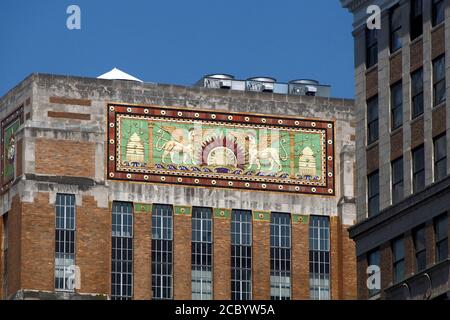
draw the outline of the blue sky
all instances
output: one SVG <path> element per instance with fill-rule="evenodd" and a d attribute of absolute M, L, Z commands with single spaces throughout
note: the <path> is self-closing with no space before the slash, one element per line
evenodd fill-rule
<path fill-rule="evenodd" d="M 351 35 L 351 15 L 341 8 L 338 0 L 129 0 L 125 1 L 113 0 L 0 0 L 0 97 L 31 73 L 37 72 L 97 77 L 115 66 L 147 82 L 169 83 L 191 85 L 205 74 L 214 73 L 229 73 L 243 79 L 253 76 L 271 76 L 282 82 L 300 78 L 312 78 L 331 85 L 333 97 L 353 97 L 354 88 L 353 71 L 353 41 Z M 66 9 L 71 3 L 81 7 L 81 30 L 67 30 L 66 25 Z"/>

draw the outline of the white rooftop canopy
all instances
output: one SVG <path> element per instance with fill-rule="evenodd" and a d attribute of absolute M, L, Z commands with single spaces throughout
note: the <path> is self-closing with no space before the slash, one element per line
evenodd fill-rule
<path fill-rule="evenodd" d="M 125 80 L 141 82 L 142 83 L 143 81 L 124 72 L 116 68 L 115 68 L 110 71 L 106 73 L 99 76 L 98 79 L 117 80 Z"/>

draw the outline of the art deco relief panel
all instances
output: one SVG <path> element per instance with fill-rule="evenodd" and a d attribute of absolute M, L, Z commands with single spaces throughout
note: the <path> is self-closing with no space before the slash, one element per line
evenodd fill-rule
<path fill-rule="evenodd" d="M 16 150 L 17 146 L 17 133 L 24 121 L 24 116 L 23 107 L 20 107 L 1 121 L 1 191 L 6 190 L 13 181 L 15 177 L 16 171 L 16 158 L 17 154 Z"/>
<path fill-rule="evenodd" d="M 225 188 L 334 195 L 334 123 L 330 121 L 208 110 L 191 110 L 169 107 L 108 104 L 108 179 L 117 180 Z"/>

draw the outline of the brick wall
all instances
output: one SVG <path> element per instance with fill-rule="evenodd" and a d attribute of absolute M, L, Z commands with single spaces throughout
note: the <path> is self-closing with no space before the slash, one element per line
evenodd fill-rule
<path fill-rule="evenodd" d="M 341 275 L 343 284 L 341 298 L 347 300 L 352 299 L 357 299 L 357 272 L 356 253 L 355 242 L 349 238 L 348 234 L 348 230 L 349 226 L 341 225 L 342 246 L 341 255 L 343 263 L 343 266 Z"/>
<path fill-rule="evenodd" d="M 400 50 L 394 54 L 390 59 L 390 84 L 393 84 L 398 81 L 402 79 L 402 51 Z"/>
<path fill-rule="evenodd" d="M 393 273 L 392 262 L 392 257 L 391 246 L 390 242 L 388 242 L 381 245 L 380 252 L 380 258 L 381 280 L 381 289 L 386 288 L 391 286 L 393 281 L 393 276 L 392 271 Z M 386 295 L 382 292 L 382 298 Z"/>
<path fill-rule="evenodd" d="M 331 299 L 342 299 L 341 292 L 342 294 L 342 269 L 343 263 L 342 258 L 339 253 L 342 249 L 342 238 L 340 232 L 341 232 L 339 224 L 338 217 L 334 216 L 335 217 L 330 217 L 330 253 L 331 268 L 330 272 L 331 280 Z"/>
<path fill-rule="evenodd" d="M 270 300 L 270 222 L 258 221 L 253 220 L 253 246 L 252 250 L 253 256 L 253 271 L 252 269 L 253 277 L 253 300 Z"/>
<path fill-rule="evenodd" d="M 445 52 L 445 32 L 444 25 L 443 25 L 432 31 L 432 57 L 430 58 L 434 59 Z"/>
<path fill-rule="evenodd" d="M 21 268 L 22 272 L 21 277 L 22 281 L 21 285 L 21 289 L 29 289 L 49 291 L 54 291 L 54 277 L 55 271 L 54 267 L 55 259 L 55 212 L 54 205 L 49 204 L 49 193 L 37 193 L 33 203 L 22 203 L 23 210 L 22 221 L 22 249 Z"/>
<path fill-rule="evenodd" d="M 391 161 L 396 159 L 402 156 L 403 154 L 403 132 L 402 127 L 401 129 L 391 136 Z"/>
<path fill-rule="evenodd" d="M 213 243 L 213 284 L 214 288 L 213 293 L 216 300 L 231 300 L 231 234 L 230 236 L 231 228 L 231 220 L 228 218 L 214 218 L 213 222 L 214 226 L 213 235 L 214 240 Z"/>
<path fill-rule="evenodd" d="M 35 169 L 36 174 L 43 174 L 67 176 L 77 176 L 93 178 L 95 175 L 95 144 L 90 142 L 74 141 L 36 138 Z"/>
<path fill-rule="evenodd" d="M 446 105 L 444 104 L 434 109 L 432 115 L 432 133 L 433 137 L 434 137 L 446 131 Z"/>
<path fill-rule="evenodd" d="M 295 300 L 309 299 L 310 295 L 309 290 L 309 225 L 306 223 L 292 223 L 292 280 L 291 278 L 292 285 L 292 299 Z"/>
<path fill-rule="evenodd" d="M 422 39 L 421 39 L 411 44 L 410 49 L 410 71 L 413 72 L 423 66 L 423 43 Z"/>
<path fill-rule="evenodd" d="M 366 99 L 368 99 L 378 94 L 378 70 L 379 69 L 375 68 L 371 70 L 366 74 Z"/>
<path fill-rule="evenodd" d="M 413 275 L 415 271 L 415 264 L 414 245 L 412 233 L 411 231 L 405 234 L 405 277 L 407 277 Z"/>
<path fill-rule="evenodd" d="M 21 226 L 22 228 L 22 207 L 19 196 L 14 196 L 11 205 L 11 209 L 8 214 L 8 228 L 9 232 L 8 237 L 8 256 L 7 267 L 8 271 L 7 288 L 7 299 L 9 299 L 21 288 L 21 275 L 22 271 L 21 264 L 22 259 L 21 255 L 22 233 Z"/>
<path fill-rule="evenodd" d="M 423 117 L 422 117 L 413 121 L 411 125 L 411 148 L 413 149 L 419 146 L 424 143 L 424 122 Z"/>
<path fill-rule="evenodd" d="M 112 225 L 110 212 L 109 208 L 98 208 L 96 200 L 91 196 L 83 196 L 82 202 L 82 206 L 77 206 L 76 219 L 76 252 L 75 263 L 79 266 L 81 274 L 81 288 L 77 292 L 84 293 L 108 294 L 110 292 L 111 252 L 111 235 Z"/>
<path fill-rule="evenodd" d="M 434 226 L 433 221 L 429 221 L 426 225 L 425 238 L 426 236 L 426 252 L 427 268 L 432 267 L 430 266 L 434 265 L 435 259 L 435 243 L 434 230 Z"/>
<path fill-rule="evenodd" d="M 368 299 L 367 278 L 368 276 L 366 271 L 367 271 L 368 264 L 367 262 L 367 258 L 365 254 L 364 254 L 357 257 L 357 298 L 360 300 L 364 300 Z"/>
<path fill-rule="evenodd" d="M 191 215 L 181 215 L 174 214 L 173 233 L 173 264 L 173 278 L 174 300 L 188 300 L 192 298 L 191 281 L 191 238 L 192 232 Z"/>
<path fill-rule="evenodd" d="M 372 147 L 368 150 L 366 155 L 367 167 L 367 174 L 369 174 L 373 172 L 379 168 L 379 147 L 377 143 L 376 145 Z"/>
<path fill-rule="evenodd" d="M 152 298 L 151 269 L 151 228 L 152 218 L 151 213 L 139 212 L 140 213 L 135 212 L 134 215 L 134 294 L 133 298 L 137 300 L 147 300 Z"/>

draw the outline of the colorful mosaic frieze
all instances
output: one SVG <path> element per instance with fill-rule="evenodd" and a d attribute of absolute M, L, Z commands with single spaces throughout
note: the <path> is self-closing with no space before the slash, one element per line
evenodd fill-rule
<path fill-rule="evenodd" d="M 15 174 L 16 158 L 17 136 L 17 132 L 24 121 L 23 108 L 22 106 L 1 121 L 1 139 L 2 144 L 1 151 L 2 179 L 2 190 L 7 188 L 10 183 L 14 180 Z"/>
<path fill-rule="evenodd" d="M 223 219 L 229 219 L 231 218 L 231 214 L 232 210 L 231 209 L 215 208 L 213 210 L 214 218 Z"/>
<path fill-rule="evenodd" d="M 225 188 L 334 195 L 334 123 L 329 121 L 303 119 L 251 114 L 240 114 L 227 112 L 191 110 L 164 107 L 146 106 L 133 106 L 112 104 L 108 106 L 108 177 L 112 179 Z"/>
<path fill-rule="evenodd" d="M 253 211 L 253 220 L 255 221 L 266 222 L 270 222 L 271 218 L 271 212 L 269 211 Z"/>
<path fill-rule="evenodd" d="M 292 214 L 292 220 L 293 224 L 309 224 L 309 217 L 308 215 Z"/>
<path fill-rule="evenodd" d="M 134 213 L 138 213 L 151 214 L 152 212 L 152 206 L 151 204 L 135 203 L 134 204 Z"/>
<path fill-rule="evenodd" d="M 190 206 L 174 206 L 174 211 L 175 215 L 191 215 L 191 211 L 192 211 Z"/>

